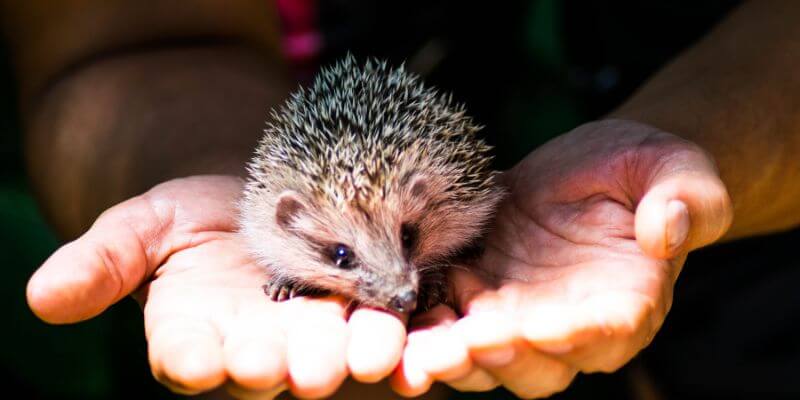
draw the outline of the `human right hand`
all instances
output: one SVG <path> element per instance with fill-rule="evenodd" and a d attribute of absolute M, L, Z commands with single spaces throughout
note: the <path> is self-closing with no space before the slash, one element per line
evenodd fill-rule
<path fill-rule="evenodd" d="M 298 298 L 282 303 L 271 302 L 260 287 L 267 281 L 264 270 L 250 261 L 236 232 L 236 203 L 242 190 L 242 182 L 233 176 L 198 176 L 166 182 L 103 213 L 83 236 L 57 250 L 32 277 L 26 289 L 30 308 L 42 319 L 54 324 L 73 323 L 94 317 L 131 293 L 143 306 L 150 365 L 155 378 L 177 393 L 194 394 L 210 390 L 226 382 L 230 393 L 239 398 L 271 398 L 287 389 L 297 396 L 316 398 L 332 394 L 350 373 L 358 381 L 375 382 L 390 374 L 399 361 L 405 341 L 404 322 L 388 313 L 358 308 L 348 318 L 345 301 L 340 298 Z"/>
<path fill-rule="evenodd" d="M 451 278 L 455 310 L 442 306 L 413 319 L 404 358 L 393 380 L 395 390 L 406 395 L 423 393 L 435 378 L 462 390 L 485 391 L 501 385 L 523 398 L 540 398 L 565 389 L 578 372 L 616 371 L 649 344 L 664 321 L 671 304 L 673 288 L 688 252 L 718 240 L 729 228 L 733 215 L 731 200 L 710 156 L 699 146 L 651 126 L 627 120 L 606 120 L 586 124 L 545 144 L 502 176 L 510 194 L 500 206 L 486 239 L 486 251 L 470 270 L 454 269 Z"/>

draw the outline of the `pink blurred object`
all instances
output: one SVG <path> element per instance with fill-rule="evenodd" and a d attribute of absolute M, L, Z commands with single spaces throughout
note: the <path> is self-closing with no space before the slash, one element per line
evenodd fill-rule
<path fill-rule="evenodd" d="M 309 78 L 315 71 L 317 58 L 322 46 L 322 38 L 318 29 L 317 0 L 276 0 L 278 13 L 282 27 L 282 44 L 284 54 L 301 80 Z"/>

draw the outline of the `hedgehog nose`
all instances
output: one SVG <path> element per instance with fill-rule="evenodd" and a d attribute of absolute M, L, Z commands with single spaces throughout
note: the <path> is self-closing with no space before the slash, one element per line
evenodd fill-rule
<path fill-rule="evenodd" d="M 417 292 L 414 290 L 409 290 L 393 297 L 390 302 L 390 307 L 394 310 L 401 313 L 409 312 L 413 310 L 416 306 L 417 300 Z"/>

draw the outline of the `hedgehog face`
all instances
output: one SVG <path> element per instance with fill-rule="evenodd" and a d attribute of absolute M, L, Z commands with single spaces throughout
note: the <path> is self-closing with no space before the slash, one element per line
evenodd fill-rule
<path fill-rule="evenodd" d="M 441 276 L 441 267 L 446 260 L 473 241 L 491 214 L 494 204 L 485 200 L 475 201 L 454 197 L 448 187 L 450 179 L 430 172 L 407 174 L 391 184 L 390 188 L 377 198 L 327 197 L 323 195 L 286 190 L 279 196 L 251 191 L 244 205 L 243 228 L 261 264 L 267 266 L 273 277 L 306 287 L 345 295 L 367 305 L 407 312 L 415 308 L 418 294 L 430 289 L 427 285 L 444 283 L 442 278 L 435 282 L 425 282 L 427 277 Z"/>
<path fill-rule="evenodd" d="M 267 266 L 272 278 L 292 283 L 299 289 L 319 289 L 347 296 L 367 305 L 407 312 L 415 309 L 419 283 L 419 275 L 402 244 L 413 244 L 413 231 L 381 222 L 387 215 L 368 215 L 357 207 L 339 207 L 327 202 L 310 202 L 308 197 L 293 191 L 286 191 L 268 207 L 270 196 L 252 194 L 243 206 L 242 230 L 260 264 Z"/>
<path fill-rule="evenodd" d="M 338 202 L 333 199 L 316 197 L 313 203 L 307 200 L 310 195 L 300 196 L 295 193 L 286 193 L 276 205 L 276 220 L 287 235 L 300 238 L 311 263 L 316 265 L 315 269 L 324 273 L 324 277 L 308 281 L 305 270 L 302 274 L 303 281 L 322 289 L 349 295 L 364 304 L 408 313 L 415 308 L 420 281 L 418 270 L 413 258 L 416 245 L 416 227 L 404 223 L 400 213 L 376 203 L 371 204 L 355 201 Z"/>

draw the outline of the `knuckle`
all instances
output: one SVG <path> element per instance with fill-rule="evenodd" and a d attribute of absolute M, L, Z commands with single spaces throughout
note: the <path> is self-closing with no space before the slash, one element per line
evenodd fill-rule
<path fill-rule="evenodd" d="M 555 391 L 550 394 L 565 390 L 573 381 L 577 374 L 577 370 L 573 367 L 567 367 L 562 370 L 562 372 L 555 381 L 554 387 Z"/>
<path fill-rule="evenodd" d="M 627 351 L 626 347 L 621 345 L 619 350 L 608 355 L 608 357 L 604 357 L 598 364 L 596 370 L 600 372 L 609 373 L 615 372 L 630 361 L 635 353 Z"/>
<path fill-rule="evenodd" d="M 168 389 L 174 393 L 182 395 L 190 395 L 197 394 L 200 390 L 193 389 L 187 385 L 169 376 L 163 369 L 159 368 L 158 370 L 152 369 L 151 371 L 155 379 L 161 384 Z"/>
<path fill-rule="evenodd" d="M 629 362 L 642 346 L 639 345 L 642 339 L 623 339 L 619 337 L 595 343 L 591 347 L 586 349 L 582 356 L 575 360 L 574 365 L 578 366 L 583 373 L 593 373 L 598 372 L 607 373 L 611 373 L 616 371 Z"/>
<path fill-rule="evenodd" d="M 121 297 L 124 290 L 124 279 L 122 275 L 122 255 L 115 249 L 100 243 L 94 250 L 96 259 L 99 261 L 99 265 L 103 270 L 103 272 L 108 282 L 115 287 L 114 292 L 113 299 L 117 299 Z"/>
<path fill-rule="evenodd" d="M 246 388 L 233 382 L 228 382 L 225 386 L 226 391 L 234 398 L 241 400 L 269 400 L 273 399 L 288 389 L 288 385 L 284 383 L 277 385 L 271 389 L 261 390 L 255 390 Z"/>
<path fill-rule="evenodd" d="M 550 368 L 548 372 L 548 376 L 541 379 L 531 380 L 525 384 L 518 386 L 507 387 L 510 391 L 520 398 L 529 399 L 545 398 L 557 393 L 564 391 L 573 381 L 577 373 L 577 369 L 566 364 L 562 364 L 559 366 Z"/>

